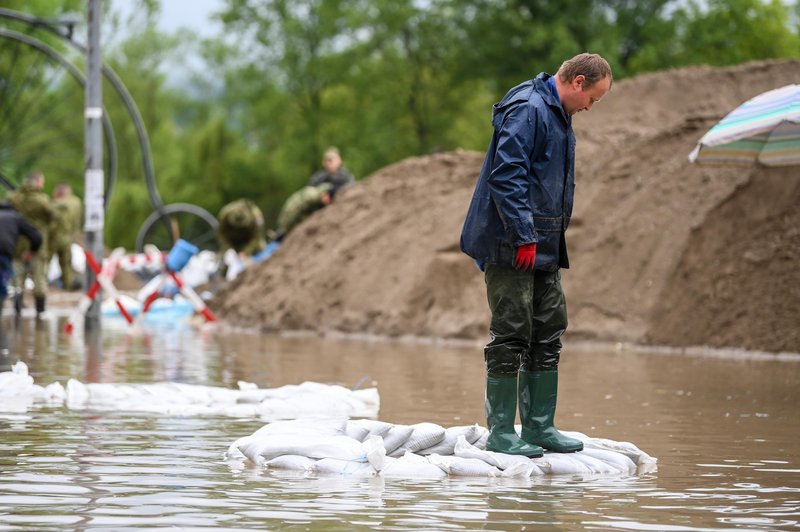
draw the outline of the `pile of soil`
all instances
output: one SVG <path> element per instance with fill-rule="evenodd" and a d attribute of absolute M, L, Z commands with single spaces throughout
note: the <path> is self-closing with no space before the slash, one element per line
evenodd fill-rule
<path fill-rule="evenodd" d="M 688 163 L 687 156 L 702 135 L 734 107 L 759 93 L 800 80 L 800 61 L 766 61 L 726 68 L 694 67 L 645 75 L 619 82 L 591 112 L 576 115 L 575 128 L 578 139 L 576 202 L 573 221 L 567 234 L 572 268 L 562 275 L 570 311 L 570 336 L 588 339 L 744 348 L 766 351 L 800 351 L 800 333 L 795 323 L 800 312 L 800 216 L 796 207 L 800 194 L 800 168 L 769 169 L 704 167 Z M 270 260 L 247 270 L 215 298 L 214 307 L 228 322 L 270 330 L 309 330 L 397 336 L 486 339 L 489 318 L 482 275 L 458 247 L 460 230 L 484 154 L 458 151 L 407 159 L 378 172 L 338 195 L 336 202 L 299 225 Z"/>

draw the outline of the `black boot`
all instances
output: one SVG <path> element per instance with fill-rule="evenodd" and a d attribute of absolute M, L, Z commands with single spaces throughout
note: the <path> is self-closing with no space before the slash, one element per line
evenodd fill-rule
<path fill-rule="evenodd" d="M 583 450 L 583 443 L 579 440 L 562 435 L 554 426 L 554 420 L 557 400 L 558 374 L 557 370 L 549 371 L 520 371 L 519 383 L 521 420 L 523 427 L 521 437 L 526 442 L 538 445 L 548 450 L 561 453 L 577 452 Z"/>
<path fill-rule="evenodd" d="M 45 311 L 45 296 L 35 296 L 35 300 L 36 312 L 38 318 L 42 313 L 46 312 Z"/>
<path fill-rule="evenodd" d="M 527 443 L 518 436 L 515 430 L 514 423 L 517 411 L 517 377 L 487 377 L 485 407 L 488 427 L 490 432 L 486 445 L 487 450 L 514 455 L 520 455 L 530 457 L 539 457 L 543 455 L 543 451 L 541 447 Z"/>
<path fill-rule="evenodd" d="M 22 293 L 16 293 L 14 296 L 14 305 L 15 315 L 20 316 L 22 311 L 23 305 L 23 297 Z"/>
<path fill-rule="evenodd" d="M 1 296 L 3 297 L 0 297 L 0 316 L 2 316 L 3 307 L 4 307 L 5 296 Z"/>

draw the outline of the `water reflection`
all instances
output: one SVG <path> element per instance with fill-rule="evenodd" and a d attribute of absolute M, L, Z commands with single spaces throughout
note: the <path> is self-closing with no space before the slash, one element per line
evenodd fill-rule
<path fill-rule="evenodd" d="M 416 529 L 667 530 L 796 529 L 800 521 L 800 421 L 795 411 L 800 395 L 800 364 L 790 360 L 690 357 L 604 348 L 568 349 L 562 359 L 563 380 L 558 415 L 562 428 L 634 443 L 660 460 L 658 474 L 622 478 L 448 479 L 441 481 L 407 481 L 310 476 L 272 471 L 252 466 L 233 466 L 221 458 L 230 442 L 261 427 L 259 421 L 218 418 L 182 418 L 129 413 L 75 411 L 43 408 L 0 422 L 0 528 L 40 529 L 179 526 L 227 529 Z M 208 328 L 152 328 L 132 334 L 123 324 L 108 323 L 97 337 L 63 335 L 60 322 L 4 321 L 0 330 L 0 364 L 6 366 L 23 359 L 38 384 L 75 378 L 85 382 L 138 382 L 173 381 L 231 387 L 243 379 L 267 388 L 309 380 L 353 386 L 360 381 L 379 386 L 382 403 L 380 419 L 398 423 L 434 422 L 446 426 L 482 422 L 483 364 L 480 347 L 397 344 L 313 338 L 283 338 Z"/>

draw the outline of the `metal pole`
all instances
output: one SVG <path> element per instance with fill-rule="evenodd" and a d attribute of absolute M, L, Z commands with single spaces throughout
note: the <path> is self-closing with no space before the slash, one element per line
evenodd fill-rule
<path fill-rule="evenodd" d="M 85 119 L 85 192 L 84 196 L 85 212 L 85 247 L 99 262 L 103 260 L 104 194 L 102 121 L 103 114 L 102 94 L 100 30 L 101 14 L 101 0 L 87 0 L 88 8 L 88 39 L 86 68 Z M 102 296 L 102 290 L 95 299 L 87 312 L 86 319 L 86 328 L 100 327 L 100 303 Z M 87 267 L 87 286 L 91 286 L 95 279 L 94 271 Z"/>

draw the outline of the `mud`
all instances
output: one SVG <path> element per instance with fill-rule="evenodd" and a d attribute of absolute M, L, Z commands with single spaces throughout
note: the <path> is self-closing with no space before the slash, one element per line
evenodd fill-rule
<path fill-rule="evenodd" d="M 570 336 L 575 338 L 675 345 L 702 345 L 774 351 L 800 351 L 800 336 L 796 323 L 800 310 L 799 230 L 797 204 L 800 199 L 800 169 L 700 167 L 689 163 L 686 157 L 700 137 L 731 109 L 756 94 L 800 80 L 800 61 L 768 61 L 721 69 L 699 67 L 671 70 L 622 81 L 589 113 L 582 113 L 574 119 L 578 146 L 576 202 L 573 222 L 567 234 L 572 266 L 563 276 L 570 312 Z M 335 203 L 299 225 L 272 259 L 249 269 L 215 298 L 213 308 L 228 322 L 270 331 L 300 330 L 443 338 L 481 339 L 487 336 L 488 316 L 482 275 L 458 248 L 459 233 L 484 154 L 460 151 L 410 158 L 383 169 L 339 194 Z"/>

